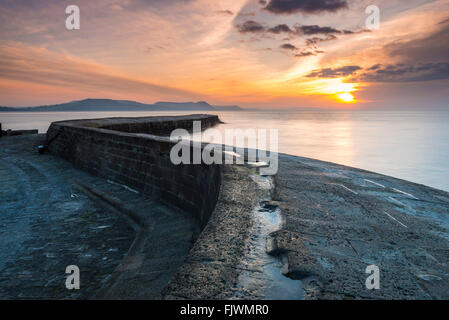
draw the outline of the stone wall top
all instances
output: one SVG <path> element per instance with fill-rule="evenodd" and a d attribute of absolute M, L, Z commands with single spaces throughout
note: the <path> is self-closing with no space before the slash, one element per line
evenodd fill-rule
<path fill-rule="evenodd" d="M 215 206 L 220 188 L 221 178 L 221 170 L 220 165 L 214 164 L 209 165 L 203 164 L 173 164 L 170 158 L 171 147 L 176 143 L 168 137 L 172 130 L 180 128 L 191 130 L 193 126 L 193 121 L 201 121 L 202 130 L 220 122 L 218 116 L 214 115 L 196 114 L 198 115 L 153 117 L 88 119 L 53 122 L 47 132 L 47 144 L 50 152 L 71 162 L 77 167 L 99 176 L 128 186 L 143 193 L 148 194 L 165 203 L 175 206 L 184 211 L 192 214 L 199 221 L 200 229 L 205 226 Z"/>

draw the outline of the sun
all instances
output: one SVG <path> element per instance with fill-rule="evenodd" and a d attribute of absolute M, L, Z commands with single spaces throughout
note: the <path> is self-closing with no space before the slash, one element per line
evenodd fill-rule
<path fill-rule="evenodd" d="M 355 102 L 355 98 L 354 97 L 351 93 L 347 92 L 345 92 L 337 94 L 338 99 L 339 99 L 344 102 L 350 103 L 351 102 Z"/>
<path fill-rule="evenodd" d="M 334 78 L 332 79 L 320 79 L 311 81 L 308 88 L 306 86 L 305 92 L 313 94 L 321 94 L 328 95 L 332 100 L 341 103 L 351 104 L 359 101 L 356 98 L 353 93 L 359 90 L 360 83 L 354 83 L 344 82 L 344 78 Z"/>

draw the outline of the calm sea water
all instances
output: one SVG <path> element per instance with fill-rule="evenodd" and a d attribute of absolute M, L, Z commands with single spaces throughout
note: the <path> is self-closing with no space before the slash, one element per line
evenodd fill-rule
<path fill-rule="evenodd" d="M 215 112 L 225 124 L 216 127 L 221 131 L 230 128 L 278 129 L 279 152 L 323 160 L 360 168 L 404 179 L 449 191 L 449 111 L 376 111 L 354 110 L 298 110 L 296 111 L 265 111 L 261 112 L 249 111 L 233 111 Z M 4 129 L 31 129 L 36 128 L 45 133 L 52 121 L 71 119 L 137 116 L 174 115 L 187 114 L 180 112 L 54 112 L 50 113 L 0 113 L 0 121 Z"/>

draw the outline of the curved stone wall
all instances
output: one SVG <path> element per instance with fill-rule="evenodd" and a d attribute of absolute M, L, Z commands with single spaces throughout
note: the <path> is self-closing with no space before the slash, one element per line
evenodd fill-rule
<path fill-rule="evenodd" d="M 47 133 L 47 142 L 49 151 L 53 154 L 62 157 L 71 162 L 77 167 L 99 176 L 109 179 L 155 197 L 165 203 L 190 213 L 198 220 L 201 230 L 205 226 L 213 211 L 218 197 L 221 181 L 221 165 L 191 164 L 174 165 L 170 160 L 170 151 L 175 142 L 170 141 L 168 136 L 172 130 L 179 128 L 191 130 L 193 121 L 201 121 L 202 130 L 220 122 L 217 115 L 192 115 L 188 116 L 126 118 L 117 118 L 61 121 L 52 123 Z M 191 155 L 195 148 L 191 145 Z"/>

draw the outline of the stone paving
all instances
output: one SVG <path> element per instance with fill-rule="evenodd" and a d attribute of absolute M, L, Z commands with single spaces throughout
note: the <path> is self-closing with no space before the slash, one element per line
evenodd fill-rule
<path fill-rule="evenodd" d="M 306 158 L 281 155 L 279 172 L 276 178 L 276 199 L 285 217 L 285 227 L 272 235 L 279 249 L 288 259 L 288 277 L 302 280 L 306 299 L 449 299 L 449 193 L 421 185 L 371 172 Z M 380 271 L 380 289 L 367 290 L 365 283 L 368 276 L 364 269 L 371 264 L 378 266 Z"/>
<path fill-rule="evenodd" d="M 39 155 L 35 147 L 45 141 L 45 135 L 29 135 L 0 139 L 0 299 L 156 299 L 184 260 L 199 233 L 198 222 L 189 215 L 161 204 L 158 200 L 140 193 L 126 186 L 94 176 L 73 167 L 71 163 L 47 153 Z M 81 269 L 81 290 L 69 290 L 65 288 L 65 267 L 74 264 Z"/>
<path fill-rule="evenodd" d="M 108 184 L 103 180 L 92 177 L 85 173 L 75 169 L 67 162 L 47 154 L 39 155 L 35 147 L 46 138 L 42 135 L 32 135 L 5 138 L 0 139 L 0 299 L 16 298 L 21 299 L 39 298 L 58 299 L 82 299 L 89 298 L 103 285 L 119 262 L 125 255 L 134 238 L 134 231 L 125 218 L 103 208 L 85 194 L 77 189 L 74 180 L 81 180 L 91 185 Z M 74 264 L 80 268 L 81 290 L 69 290 L 65 288 L 65 267 Z M 119 188 L 112 186 L 111 192 L 122 192 Z"/>

